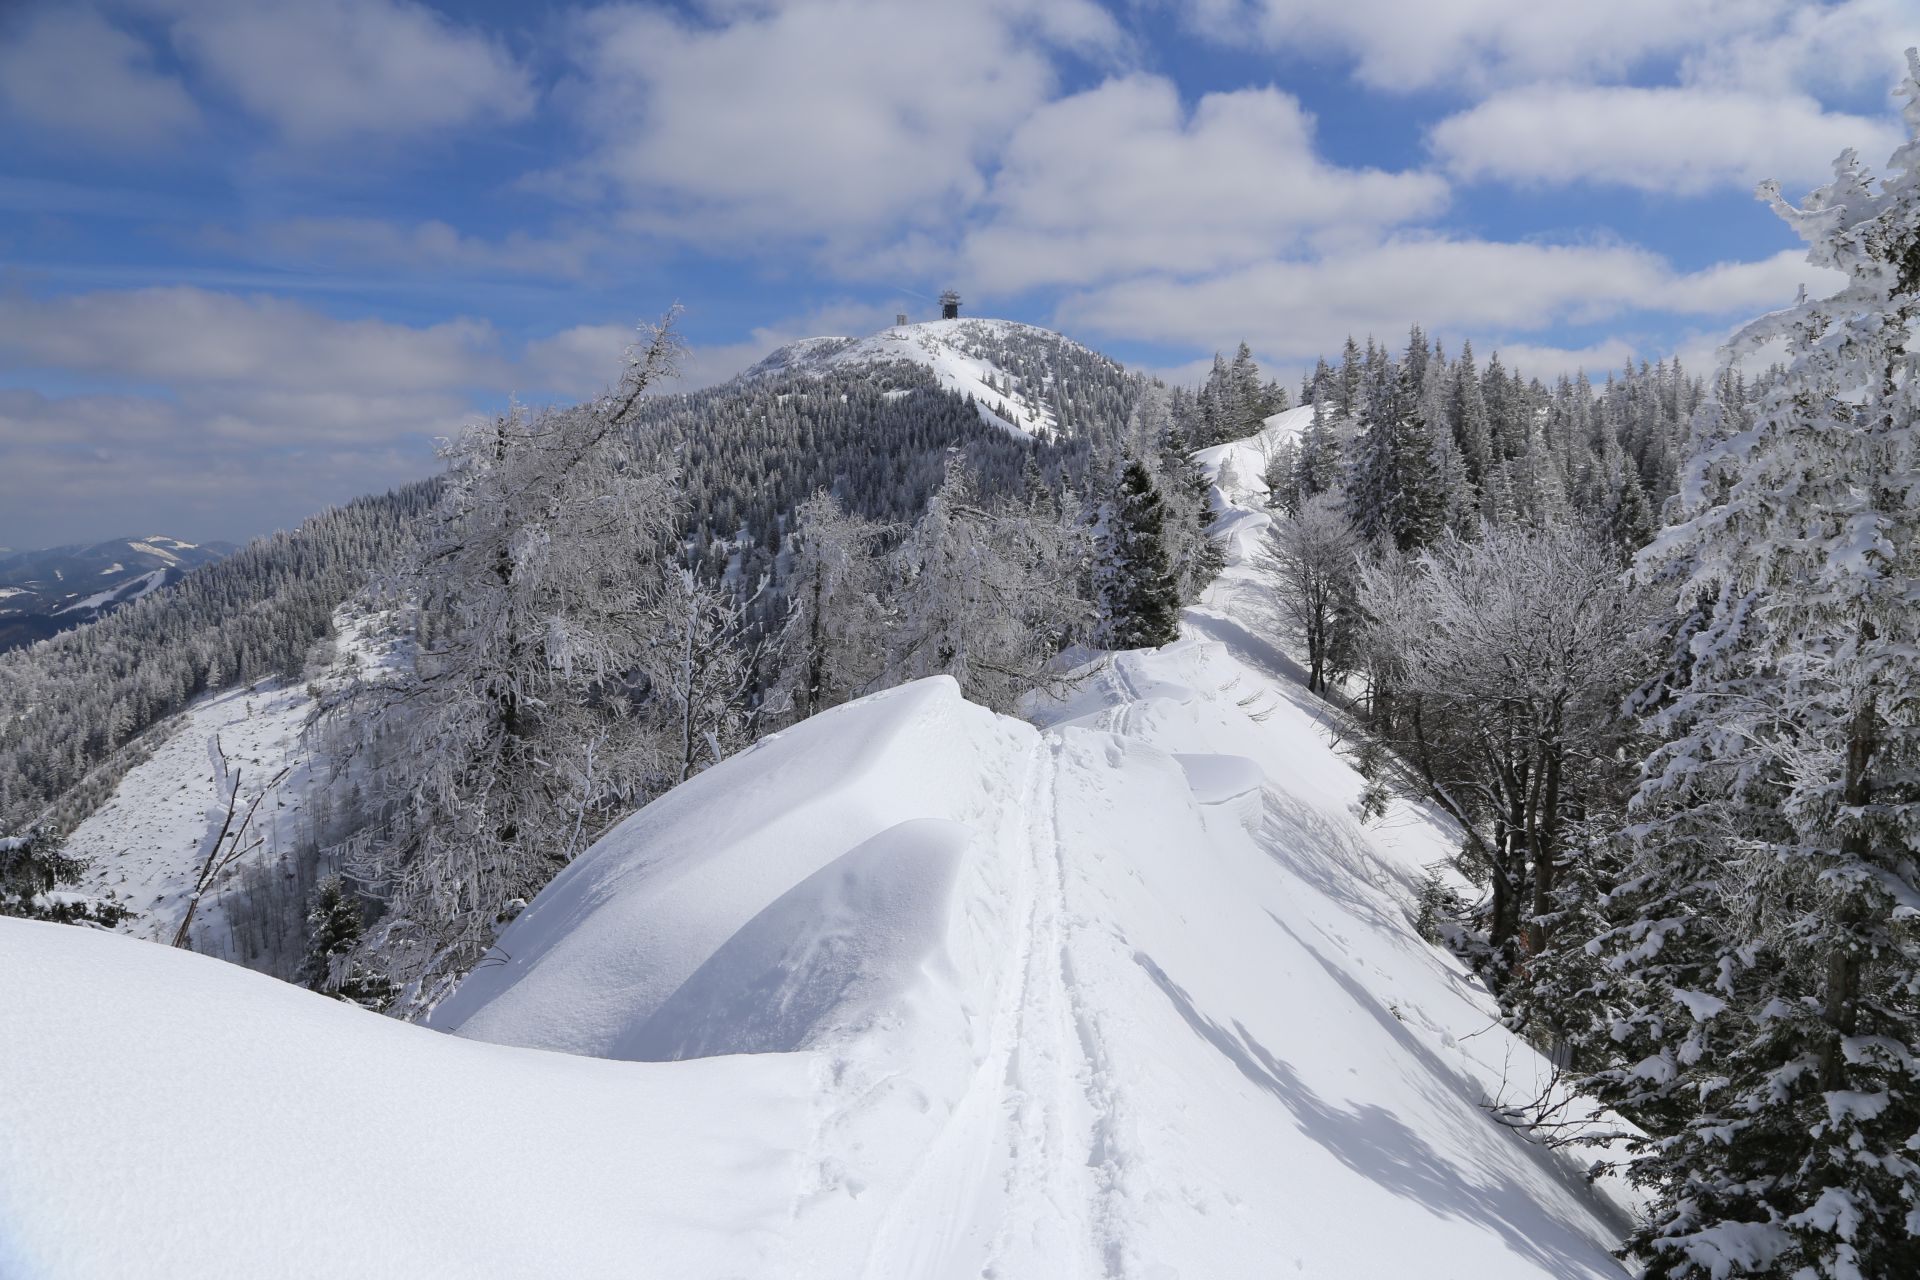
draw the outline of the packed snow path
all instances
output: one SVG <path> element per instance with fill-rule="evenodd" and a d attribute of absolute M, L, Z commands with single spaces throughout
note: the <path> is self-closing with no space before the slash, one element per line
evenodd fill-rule
<path fill-rule="evenodd" d="M 1411 929 L 1416 884 L 1454 842 L 1432 815 L 1402 804 L 1368 826 L 1354 816 L 1362 782 L 1334 746 L 1338 723 L 1298 685 L 1252 563 L 1262 528 L 1257 444 L 1208 451 L 1235 460 L 1221 507 L 1232 563 L 1168 649 L 1120 654 L 1027 725 L 964 703 L 950 680 L 922 681 L 819 716 L 702 775 L 612 831 L 541 894 L 433 1020 L 458 1038 L 397 1025 L 201 958 L 51 926 L 0 923 L 0 964 L 23 978 L 0 991 L 0 1087 L 14 1103 L 0 1133 L 0 1275 L 239 1275 L 311 1274 L 986 1277 L 1582 1278 L 1616 1276 L 1620 1210 L 1584 1184 L 1574 1166 L 1491 1122 L 1482 1104 L 1533 1096 L 1546 1064 L 1498 1026 L 1486 992 Z"/>

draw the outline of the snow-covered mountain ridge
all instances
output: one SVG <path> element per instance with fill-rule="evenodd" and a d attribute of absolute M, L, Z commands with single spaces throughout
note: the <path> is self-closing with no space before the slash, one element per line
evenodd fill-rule
<path fill-rule="evenodd" d="M 198 545 L 163 535 L 111 539 L 97 544 L 0 552 L 0 650 L 32 642 L 94 620 L 178 580 L 187 570 L 219 559 L 235 550 L 230 543 Z"/>
<path fill-rule="evenodd" d="M 908 685 L 816 716 L 711 769 L 610 831 L 532 903 L 432 1021 L 453 1036 L 402 1026 L 204 958 L 70 929 L 0 920 L 0 962 L 23 979 L 0 989 L 0 1079 L 17 1118 L 0 1129 L 0 1273 L 522 1275 L 981 1276 L 1611 1277 L 1620 1206 L 1584 1185 L 1567 1157 L 1530 1146 L 1486 1117 L 1484 1102 L 1533 1096 L 1547 1064 L 1502 1028 L 1485 990 L 1411 929 L 1419 878 L 1455 841 L 1428 813 L 1402 804 L 1369 826 L 1354 816 L 1363 781 L 1332 745 L 1333 726 L 1274 637 L 1273 600 L 1255 565 L 1263 529 L 1257 443 L 1203 454 L 1228 473 L 1220 502 L 1231 565 L 1168 648 L 1119 654 L 1026 724 L 966 703 L 945 677 Z"/>
<path fill-rule="evenodd" d="M 1053 371 L 1088 362 L 1117 375 L 1123 371 L 1117 363 L 1053 331 L 1009 320 L 961 318 L 892 326 L 864 338 L 833 336 L 809 338 L 783 346 L 740 375 L 742 381 L 750 382 L 778 375 L 818 375 L 831 371 L 904 362 L 927 368 L 945 390 L 974 399 L 984 422 L 1017 434 L 1048 437 L 1073 431 L 1072 421 L 1061 422 Z"/>

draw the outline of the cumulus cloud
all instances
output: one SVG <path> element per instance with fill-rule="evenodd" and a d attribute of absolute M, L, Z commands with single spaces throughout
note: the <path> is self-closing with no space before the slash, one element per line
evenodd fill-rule
<path fill-rule="evenodd" d="M 126 149 L 166 145 L 197 128 L 201 122 L 200 112 L 178 79 L 155 69 L 152 51 L 137 38 L 113 26 L 90 8 L 20 10 L 11 21 L 0 22 L 0 111 L 22 130 L 44 131 L 61 139 Z"/>
<path fill-rule="evenodd" d="M 568 94 L 591 144 L 586 160 L 553 176 L 574 189 L 610 188 L 637 227 L 707 243 L 739 244 L 742 238 L 858 237 L 886 229 L 946 223 L 986 190 L 982 166 L 1007 134 L 1051 93 L 1056 78 L 1049 50 L 1063 43 L 1098 49 L 1120 39 L 1109 16 L 1087 0 L 908 6 L 885 0 L 792 0 L 788 3 L 723 6 L 727 23 L 698 23 L 652 7 L 591 10 L 578 21 L 573 48 L 580 78 Z"/>
<path fill-rule="evenodd" d="M 300 144 L 331 143 L 349 139 L 399 139 L 477 122 L 520 119 L 531 110 L 536 97 L 529 75 L 497 41 L 412 0 L 304 0 L 296 4 L 261 4 L 246 0 L 137 0 L 167 18 L 174 44 L 194 67 L 253 114 L 272 123 L 285 138 Z"/>
<path fill-rule="evenodd" d="M 514 372 L 489 324 L 464 318 L 419 328 L 379 320 L 340 319 L 273 297 L 241 297 L 188 287 L 97 292 L 53 298 L 0 296 L 0 363 L 30 377 L 87 389 L 57 395 L 18 387 L 0 391 L 0 437 L 8 442 L 6 467 L 0 467 L 0 510 L 7 512 L 6 542 L 26 545 L 103 536 L 102 514 L 186 536 L 230 536 L 296 522 L 315 508 L 431 472 L 434 436 L 453 433 L 498 399 Z"/>
<path fill-rule="evenodd" d="M 19 295 L 0 297 L 0 359 L 15 368 L 56 370 L 176 384 L 260 385 L 322 392 L 344 387 L 383 392 L 497 383 L 497 343 L 490 324 L 461 317 L 422 329 L 373 319 L 338 320 L 290 301 L 266 295 L 240 296 L 181 286 L 39 298 Z"/>
<path fill-rule="evenodd" d="M 1794 7 L 1793 0 L 1616 0 L 1612 3 L 1541 3 L 1537 0 L 1477 0 L 1474 4 L 1403 0 L 1191 0 L 1186 9 L 1197 28 L 1226 40 L 1253 38 L 1276 48 L 1324 50 L 1352 58 L 1356 77 L 1372 87 L 1390 90 L 1479 87 L 1551 76 L 1617 76 L 1650 59 L 1684 50 L 1737 31 L 1769 28 Z"/>
<path fill-rule="evenodd" d="M 1493 179 L 1520 186 L 1607 183 L 1687 196 L 1725 185 L 1750 187 L 1764 177 L 1813 186 L 1830 174 L 1832 160 L 1850 146 L 1871 157 L 1888 155 L 1903 136 L 1892 122 L 1825 110 L 1818 101 L 1800 94 L 1686 87 L 1562 86 L 1533 85 L 1499 94 L 1436 125 L 1429 139 L 1447 169 L 1463 179 Z"/>
<path fill-rule="evenodd" d="M 205 243 L 247 256 L 402 267 L 406 269 L 576 279 L 590 275 L 597 256 L 609 248 L 611 237 L 600 229 L 580 228 L 549 235 L 516 229 L 494 240 L 471 235 L 438 218 L 411 223 L 385 218 L 334 216 L 284 219 L 238 230 L 219 228 L 206 233 Z"/>
<path fill-rule="evenodd" d="M 1434 150 L 1456 176 L 1526 185 L 1604 183 L 1689 194 L 1772 176 L 1788 181 L 1818 181 L 1844 145 L 1881 157 L 1898 136 L 1890 111 L 1874 111 L 1876 97 L 1899 78 L 1902 49 L 1920 41 L 1920 10 L 1907 0 L 1842 0 L 1812 4 L 1786 0 L 1617 0 L 1609 4 L 1541 4 L 1533 0 L 1478 0 L 1471 4 L 1436 4 L 1423 0 L 1192 0 L 1188 10 L 1195 25 L 1221 39 L 1262 41 L 1276 50 L 1322 49 L 1352 59 L 1354 77 L 1375 89 L 1463 91 L 1478 101 L 1432 130 Z"/>
<path fill-rule="evenodd" d="M 1347 249 L 1309 260 L 1272 261 L 1196 280 L 1154 275 L 1073 293 L 1059 306 L 1058 321 L 1071 328 L 1161 343 L 1219 348 L 1243 338 L 1277 358 L 1308 357 L 1334 349 L 1347 334 L 1395 338 L 1417 322 L 1432 332 L 1474 339 L 1534 335 L 1559 325 L 1596 323 L 1639 312 L 1717 315 L 1787 303 L 1798 280 L 1817 290 L 1836 280 L 1785 253 L 1760 263 L 1724 264 L 1696 272 L 1677 272 L 1658 254 L 1630 245 L 1558 245 L 1404 236 L 1373 246 Z"/>
<path fill-rule="evenodd" d="M 1132 74 L 1043 106 L 1022 123 L 1004 150 L 988 201 L 989 216 L 966 239 L 967 274 L 989 289 L 1016 289 L 1039 284 L 1089 282 L 1139 270 L 1206 271 L 1271 255 L 1316 229 L 1380 227 L 1435 213 L 1446 204 L 1446 182 L 1435 175 L 1343 169 L 1323 162 L 1315 151 L 1312 119 L 1292 96 L 1270 88 L 1204 95 L 1189 113 L 1171 80 Z"/>
<path fill-rule="evenodd" d="M 840 302 L 753 328 L 743 341 L 719 343 L 689 343 L 681 361 L 677 377 L 656 389 L 664 393 L 697 390 L 726 381 L 779 347 L 804 338 L 823 336 L 863 336 L 892 322 L 892 311 L 869 303 Z M 528 344 L 522 364 L 539 385 L 562 395 L 586 398 L 603 392 L 621 369 L 624 352 L 636 339 L 632 325 L 608 323 L 578 325 Z"/>

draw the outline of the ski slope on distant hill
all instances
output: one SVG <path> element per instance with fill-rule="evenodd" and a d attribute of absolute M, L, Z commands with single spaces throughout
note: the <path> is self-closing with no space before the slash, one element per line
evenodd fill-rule
<path fill-rule="evenodd" d="M 1547 1064 L 1504 1029 L 1481 986 L 1411 929 L 1416 884 L 1454 840 L 1431 815 L 1403 803 L 1369 826 L 1354 816 L 1363 781 L 1334 748 L 1328 711 L 1299 686 L 1253 563 L 1264 526 L 1257 469 L 1238 455 L 1222 499 L 1231 564 L 1169 648 L 1120 654 L 1026 724 L 966 703 L 942 676 L 815 716 L 697 777 L 610 831 L 540 895 L 432 1021 L 453 1036 L 395 1024 L 205 959 L 81 932 L 0 920 L 0 966 L 27 977 L 0 990 L 0 1080 L 13 1118 L 0 1129 L 0 1272 L 40 1276 L 329 1274 L 902 1277 L 1310 1277 L 1316 1280 L 1484 1280 L 1613 1277 L 1622 1206 L 1583 1182 L 1569 1157 L 1532 1146 L 1487 1118 L 1483 1103 L 1534 1095 Z"/>

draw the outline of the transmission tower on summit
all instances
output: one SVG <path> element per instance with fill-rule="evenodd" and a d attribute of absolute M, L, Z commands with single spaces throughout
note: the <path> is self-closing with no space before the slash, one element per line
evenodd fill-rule
<path fill-rule="evenodd" d="M 959 315 L 959 308 L 961 301 L 960 295 L 952 289 L 947 289 L 940 297 L 942 319 L 957 319 Z"/>

